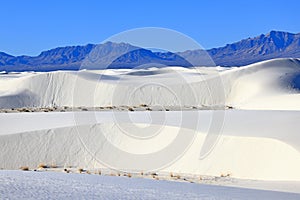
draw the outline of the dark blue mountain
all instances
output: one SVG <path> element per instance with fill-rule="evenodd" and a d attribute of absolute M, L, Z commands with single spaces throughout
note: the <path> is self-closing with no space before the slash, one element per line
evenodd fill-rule
<path fill-rule="evenodd" d="M 289 58 L 287 57 L 300 58 L 300 34 L 294 34 L 286 32 L 276 31 L 272 31 L 265 35 L 263 34 L 259 36 L 252 38 L 245 39 L 241 41 L 231 44 L 229 44 L 224 47 L 211 49 L 208 52 L 213 58 L 215 62 L 219 65 L 226 65 L 230 66 L 235 65 L 244 65 L 264 60 L 275 58 Z"/>
<path fill-rule="evenodd" d="M 77 70 L 83 68 L 97 69 L 102 68 L 132 68 L 142 66 L 175 66 L 173 65 L 188 67 L 192 65 L 210 65 L 211 61 L 207 62 L 207 53 L 217 65 L 228 66 L 236 66 L 245 65 L 256 62 L 269 59 L 291 57 L 296 58 L 300 58 L 300 34 L 294 34 L 286 32 L 276 31 L 271 31 L 270 33 L 252 38 L 245 39 L 235 43 L 227 45 L 223 47 L 210 49 L 205 52 L 204 50 L 190 50 L 183 52 L 171 53 L 173 52 L 153 52 L 149 50 L 123 43 L 117 43 L 109 42 L 98 45 L 90 44 L 83 46 L 75 46 L 61 47 L 42 52 L 40 55 L 34 57 L 28 56 L 12 56 L 0 51 L 0 71 L 41 71 L 64 70 Z"/>

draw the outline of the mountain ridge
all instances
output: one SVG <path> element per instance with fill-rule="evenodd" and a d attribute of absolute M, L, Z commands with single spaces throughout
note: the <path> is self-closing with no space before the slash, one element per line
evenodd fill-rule
<path fill-rule="evenodd" d="M 13 56 L 4 52 L 0 52 L 0 71 L 42 71 L 65 70 L 77 70 L 85 66 L 94 65 L 85 61 L 92 54 L 96 54 L 97 60 L 102 66 L 94 66 L 94 68 L 100 67 L 119 68 L 132 68 L 141 65 L 146 65 L 150 63 L 155 63 L 164 66 L 177 65 L 187 67 L 195 65 L 211 65 L 212 62 L 205 63 L 202 61 L 208 58 L 207 54 L 211 56 L 216 65 L 227 66 L 239 66 L 274 58 L 286 58 L 291 57 L 295 58 L 300 57 L 300 33 L 295 34 L 281 31 L 273 31 L 254 37 L 241 40 L 221 47 L 204 50 L 189 50 L 182 52 L 153 52 L 147 49 L 131 45 L 127 43 L 119 43 L 107 42 L 103 44 L 96 45 L 94 44 L 60 47 L 41 52 L 38 56 Z"/>

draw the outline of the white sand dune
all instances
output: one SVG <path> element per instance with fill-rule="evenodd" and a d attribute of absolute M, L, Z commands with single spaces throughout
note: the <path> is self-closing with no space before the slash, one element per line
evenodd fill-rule
<path fill-rule="evenodd" d="M 40 163 L 55 163 L 61 166 L 71 166 L 82 167 L 90 169 L 108 167 L 104 164 L 121 169 L 138 172 L 142 171 L 153 170 L 178 173 L 219 176 L 223 174 L 231 174 L 232 177 L 265 180 L 271 180 L 300 181 L 300 142 L 298 131 L 300 127 L 298 123 L 300 113 L 295 111 L 227 111 L 221 135 L 211 153 L 204 158 L 200 160 L 200 151 L 210 125 L 209 121 L 214 112 L 224 112 L 222 111 L 198 111 L 201 122 L 195 131 L 192 124 L 180 122 L 181 112 L 170 111 L 164 116 L 158 112 L 153 112 L 157 122 L 150 127 L 159 130 L 159 134 L 146 140 L 129 136 L 123 133 L 124 129 L 129 133 L 138 135 L 148 130 L 137 126 L 147 123 L 147 112 L 130 112 L 130 119 L 126 118 L 125 112 L 101 112 L 75 113 L 32 113 L 0 114 L 0 120 L 6 124 L 0 128 L 0 144 L 3 150 L 0 152 L 1 168 L 8 169 L 16 169 L 24 165 L 34 168 Z M 190 118 L 195 116 L 195 111 L 185 111 L 185 117 Z M 75 118 L 86 119 L 75 126 Z M 164 118 L 165 124 L 159 124 Z M 91 118 L 95 113 L 96 119 Z M 14 128 L 13 124 L 20 124 Z M 147 156 L 152 154 L 156 157 Z M 117 122 L 115 117 L 119 117 Z M 273 120 L 268 119 L 273 116 Z M 37 126 L 32 125 L 37 122 Z"/>
<path fill-rule="evenodd" d="M 224 72 L 224 76 L 229 77 L 223 79 L 227 85 L 226 81 L 231 82 L 231 91 L 228 93 L 227 102 L 239 108 L 246 109 L 255 109 L 288 110 L 300 110 L 300 105 L 299 101 L 300 96 L 299 92 L 300 86 L 299 82 L 294 82 L 300 78 L 300 63 L 299 59 L 274 59 L 276 60 L 265 61 L 240 68 Z"/>
<path fill-rule="evenodd" d="M 215 110 L 200 110 L 157 112 L 120 112 L 116 111 L 94 112 L 40 113 L 0 113 L 0 144 L 2 148 L 0 154 L 0 168 L 9 169 L 16 169 L 24 165 L 34 169 L 39 163 L 55 163 L 61 166 L 83 167 L 89 169 L 110 167 L 135 172 L 148 171 L 181 173 L 186 174 L 219 176 L 223 174 L 236 178 L 278 181 L 300 181 L 300 145 L 299 140 L 300 101 L 299 85 L 300 63 L 299 59 L 276 59 L 238 68 L 225 69 L 200 67 L 195 69 L 172 67 L 164 69 L 146 69 L 67 72 L 63 71 L 44 73 L 0 74 L 0 108 L 72 106 L 132 106 L 143 104 L 151 106 L 172 106 L 179 109 L 183 106 L 198 106 Z M 221 110 L 225 106 L 234 106 L 235 110 Z"/>
<path fill-rule="evenodd" d="M 242 109 L 248 109 L 299 110 L 300 106 L 299 102 L 300 98 L 300 94 L 292 85 L 293 80 L 300 74 L 300 61 L 297 59 L 276 59 L 238 68 L 225 70 L 218 68 L 197 67 L 199 68 L 189 69 L 178 67 L 124 70 L 107 70 L 71 72 L 63 71 L 44 73 L 30 73 L 11 75 L 2 74 L 0 77 L 0 108 L 25 107 L 77 106 L 84 106 L 91 107 L 95 106 L 124 105 L 137 105 L 141 104 L 171 106 L 219 106 L 230 105 Z"/>

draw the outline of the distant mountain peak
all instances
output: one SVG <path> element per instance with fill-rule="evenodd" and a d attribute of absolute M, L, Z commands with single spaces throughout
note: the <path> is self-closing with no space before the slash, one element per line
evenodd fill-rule
<path fill-rule="evenodd" d="M 300 57 L 300 34 L 295 34 L 282 31 L 277 31 L 273 30 L 266 34 L 262 34 L 256 37 L 244 39 L 240 41 L 231 44 L 227 44 L 226 46 L 209 50 L 208 51 L 217 65 L 224 65 L 229 66 L 244 65 L 268 59 L 276 58 L 291 57 Z"/>
<path fill-rule="evenodd" d="M 89 44 L 82 46 L 75 46 L 59 47 L 42 52 L 37 56 L 13 56 L 0 51 L 0 71 L 24 71 L 28 70 L 33 71 L 72 70 L 78 70 L 83 64 L 88 67 L 96 63 L 89 62 L 89 59 L 96 55 L 96 62 L 100 65 L 105 66 L 109 65 L 114 68 L 130 68 L 149 63 L 157 63 L 166 66 L 173 65 L 186 66 L 190 66 L 190 62 L 196 65 L 210 65 L 214 61 L 216 65 L 231 66 L 237 66 L 246 65 L 251 63 L 274 58 L 285 58 L 289 57 L 300 58 L 300 34 L 295 34 L 282 31 L 271 30 L 269 33 L 246 39 L 230 44 L 228 44 L 223 47 L 210 49 L 206 51 L 202 50 L 188 50 L 184 52 L 173 53 L 171 52 L 157 52 L 145 49 L 126 43 L 117 43 L 109 41 L 99 45 Z M 210 55 L 211 59 L 207 56 Z"/>

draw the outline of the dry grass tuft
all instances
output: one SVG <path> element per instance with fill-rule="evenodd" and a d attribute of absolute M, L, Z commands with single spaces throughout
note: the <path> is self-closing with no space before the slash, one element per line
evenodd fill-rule
<path fill-rule="evenodd" d="M 41 168 L 39 169 L 43 168 L 44 169 L 49 167 L 45 164 L 43 163 L 41 163 L 38 165 L 38 168 Z"/>
<path fill-rule="evenodd" d="M 50 166 L 50 168 L 57 168 L 57 165 L 54 163 L 53 162 Z"/>
<path fill-rule="evenodd" d="M 79 173 L 83 173 L 84 171 L 84 169 L 80 168 L 78 170 Z"/>
<path fill-rule="evenodd" d="M 225 174 L 221 174 L 220 177 L 230 177 L 232 175 L 229 173 Z"/>
<path fill-rule="evenodd" d="M 29 167 L 25 166 L 21 166 L 20 169 L 24 171 L 28 171 L 29 169 Z"/>
<path fill-rule="evenodd" d="M 176 175 L 175 178 L 177 179 L 181 179 L 181 176 L 180 175 Z"/>

